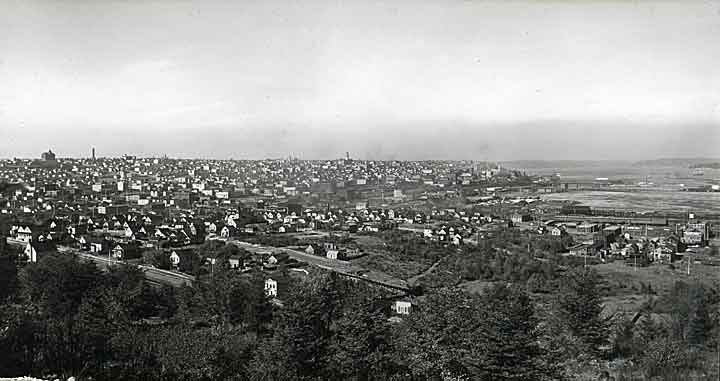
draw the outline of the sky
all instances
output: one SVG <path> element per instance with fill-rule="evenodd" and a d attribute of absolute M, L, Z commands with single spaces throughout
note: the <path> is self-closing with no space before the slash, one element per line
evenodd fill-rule
<path fill-rule="evenodd" d="M 0 157 L 37 157 L 50 147 L 59 157 L 87 157 L 94 146 L 99 156 L 125 155 L 248 159 L 293 156 L 308 159 L 329 159 L 346 155 L 366 159 L 459 159 L 482 160 L 547 159 L 648 159 L 660 157 L 720 157 L 720 1 L 484 1 L 480 0 L 296 1 L 54 1 L 8 0 L 0 2 Z"/>

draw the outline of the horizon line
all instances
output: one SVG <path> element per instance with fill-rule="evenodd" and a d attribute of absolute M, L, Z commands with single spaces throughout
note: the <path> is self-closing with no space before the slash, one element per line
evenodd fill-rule
<path fill-rule="evenodd" d="M 586 158 L 582 159 L 575 158 L 571 159 L 524 159 L 520 158 L 516 159 L 491 160 L 469 159 L 443 159 L 435 158 L 413 159 L 374 159 L 350 157 L 350 160 L 362 161 L 399 162 L 435 161 L 442 162 L 459 162 L 468 161 L 488 163 L 521 162 L 640 162 L 670 160 L 691 160 L 720 161 L 720 157 L 701 157 L 661 157 L 637 159 L 590 159 Z M 258 161 L 281 160 L 318 161 L 330 161 L 347 159 L 341 156 L 332 158 L 304 158 L 289 156 L 285 157 L 241 158 L 182 157 L 162 156 L 143 156 L 128 154 L 118 156 L 106 156 L 96 157 L 95 160 L 108 159 L 123 159 L 127 156 L 131 156 L 137 159 L 159 159 L 189 161 L 197 160 L 212 161 Z M 0 157 L 0 160 L 42 161 L 36 157 Z M 92 160 L 93 158 L 89 156 L 68 156 L 64 157 L 57 157 L 56 160 L 81 160 L 85 159 Z"/>

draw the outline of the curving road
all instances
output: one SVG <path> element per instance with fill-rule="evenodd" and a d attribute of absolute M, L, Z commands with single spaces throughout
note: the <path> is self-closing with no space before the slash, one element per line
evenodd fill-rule
<path fill-rule="evenodd" d="M 391 288 L 404 291 L 409 291 L 409 287 L 407 282 L 378 271 L 368 270 L 362 267 L 347 261 L 329 259 L 325 257 L 308 254 L 302 251 L 286 248 L 259 245 L 235 240 L 227 241 L 241 248 L 255 253 L 262 252 L 276 252 L 278 251 L 286 253 L 292 258 L 318 267 L 327 270 L 336 272 L 340 274 L 361 280 Z"/>

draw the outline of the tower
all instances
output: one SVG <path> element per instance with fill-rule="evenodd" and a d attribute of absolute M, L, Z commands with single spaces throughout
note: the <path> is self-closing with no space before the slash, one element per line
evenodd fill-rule
<path fill-rule="evenodd" d="M 96 159 L 95 151 L 95 147 L 92 147 L 92 160 L 95 161 Z"/>
<path fill-rule="evenodd" d="M 43 152 L 41 155 L 42 162 L 43 161 L 55 161 L 56 159 L 56 157 L 52 150 L 48 150 L 48 152 Z"/>

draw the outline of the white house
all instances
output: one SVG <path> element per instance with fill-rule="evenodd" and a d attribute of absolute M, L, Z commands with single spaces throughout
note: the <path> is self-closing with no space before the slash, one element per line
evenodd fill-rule
<path fill-rule="evenodd" d="M 174 250 L 171 254 L 170 252 L 170 263 L 172 263 L 173 267 L 177 267 L 180 263 L 180 257 Z"/>
<path fill-rule="evenodd" d="M 37 250 L 33 247 L 32 243 L 28 243 L 24 251 L 24 255 L 26 256 L 28 262 L 37 262 Z"/>
<path fill-rule="evenodd" d="M 275 297 L 277 296 L 277 281 L 274 280 L 270 278 L 268 278 L 265 282 L 265 287 L 264 287 L 266 295 L 268 296 Z"/>
<path fill-rule="evenodd" d="M 178 254 L 174 251 L 173 251 L 170 256 L 170 261 L 173 266 L 176 267 L 178 266 L 180 262 L 180 258 Z"/>
<path fill-rule="evenodd" d="M 554 236 L 559 237 L 566 234 L 566 232 L 564 228 L 562 227 L 555 227 L 551 229 L 551 235 Z"/>
<path fill-rule="evenodd" d="M 32 237 L 32 231 L 29 227 L 25 226 L 26 227 L 20 227 L 17 231 L 17 239 L 26 243 L 31 241 Z"/>
<path fill-rule="evenodd" d="M 228 238 L 230 235 L 230 229 L 227 227 L 229 226 L 225 226 L 221 229 L 220 236 L 223 238 Z"/>
<path fill-rule="evenodd" d="M 122 246 L 120 245 L 116 245 L 112 250 L 112 257 L 118 260 L 122 259 L 124 255 L 124 250 Z"/>
<path fill-rule="evenodd" d="M 460 234 L 456 234 L 452 236 L 452 241 L 453 245 L 459 246 L 460 245 L 463 243 L 463 238 Z"/>
<path fill-rule="evenodd" d="M 411 303 L 407 301 L 395 301 L 392 306 L 392 311 L 398 314 L 405 315 L 409 315 L 411 311 L 412 307 Z"/>

